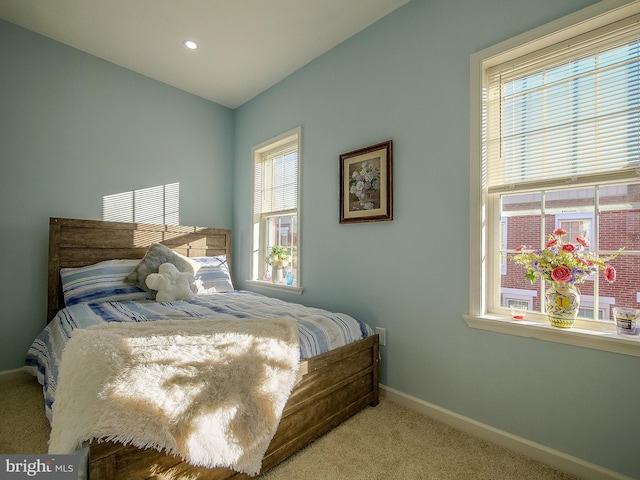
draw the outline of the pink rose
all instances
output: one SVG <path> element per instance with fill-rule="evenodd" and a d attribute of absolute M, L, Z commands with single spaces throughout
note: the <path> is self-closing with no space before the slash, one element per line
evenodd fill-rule
<path fill-rule="evenodd" d="M 566 252 L 571 253 L 575 251 L 576 247 L 572 244 L 563 244 L 562 246 L 562 250 Z"/>
<path fill-rule="evenodd" d="M 576 239 L 578 243 L 580 243 L 583 247 L 588 248 L 590 245 L 590 241 L 582 237 L 577 237 Z"/>
<path fill-rule="evenodd" d="M 525 245 L 521 245 L 515 248 L 516 253 L 517 252 L 519 252 L 526 248 L 526 246 Z"/>
<path fill-rule="evenodd" d="M 545 245 L 545 248 L 548 248 L 556 244 L 557 243 L 557 239 L 551 239 L 553 240 L 549 240 Z"/>
<path fill-rule="evenodd" d="M 554 230 L 553 233 L 554 236 L 562 236 L 566 234 L 567 233 L 566 230 L 565 230 L 561 228 L 558 228 Z"/>
<path fill-rule="evenodd" d="M 566 283 L 571 278 L 572 274 L 570 269 L 565 266 L 558 266 L 551 272 L 551 276 L 553 280 L 562 283 Z"/>
<path fill-rule="evenodd" d="M 606 279 L 609 283 L 613 283 L 615 281 L 616 277 L 616 272 L 615 268 L 611 266 L 607 266 L 604 271 L 604 274 Z"/>

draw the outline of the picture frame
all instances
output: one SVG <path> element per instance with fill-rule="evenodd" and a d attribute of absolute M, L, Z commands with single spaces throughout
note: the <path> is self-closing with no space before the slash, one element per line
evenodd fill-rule
<path fill-rule="evenodd" d="M 393 217 L 393 144 L 392 139 L 345 153 L 340 155 L 340 224 L 386 221 L 391 221 Z"/>

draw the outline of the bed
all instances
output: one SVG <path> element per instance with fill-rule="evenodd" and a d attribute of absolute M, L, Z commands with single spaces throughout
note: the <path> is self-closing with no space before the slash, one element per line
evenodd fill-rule
<path fill-rule="evenodd" d="M 308 353 L 309 357 L 300 361 L 297 381 L 284 407 L 278 428 L 269 445 L 263 458 L 260 474 L 270 469 L 368 405 L 378 405 L 378 337 L 363 323 L 361 338 L 354 338 L 343 345 L 318 354 Z M 60 276 L 61 269 L 82 267 L 113 259 L 141 259 L 151 244 L 159 243 L 186 257 L 209 257 L 225 255 L 227 260 L 231 261 L 231 231 L 227 229 L 181 226 L 171 226 L 57 218 L 51 218 L 49 228 L 48 298 L 48 323 L 67 315 Z M 89 475 L 92 480 L 162 478 L 225 479 L 253 478 L 228 468 L 207 468 L 192 466 L 179 457 L 153 449 L 144 449 L 111 441 L 92 441 L 89 446 Z M 250 307 L 266 302 L 271 315 L 275 311 L 287 313 L 290 304 L 249 292 L 235 291 L 202 297 L 208 309 L 209 297 L 225 298 L 225 308 L 215 307 L 224 316 L 237 310 L 237 302 Z M 27 362 L 26 369 L 36 376 L 45 388 L 51 376 L 32 354 Z M 43 349 L 42 342 L 36 349 Z"/>

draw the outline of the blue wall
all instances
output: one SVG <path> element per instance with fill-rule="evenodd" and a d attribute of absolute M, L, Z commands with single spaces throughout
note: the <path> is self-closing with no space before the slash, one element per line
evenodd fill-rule
<path fill-rule="evenodd" d="M 461 319 L 468 306 L 469 216 L 469 56 L 475 52 L 595 2 L 586 0 L 414 0 L 311 63 L 233 112 L 0 21 L 0 245 L 7 258 L 2 273 L 0 332 L 0 351 L 0 370 L 19 367 L 27 347 L 45 322 L 47 217 L 52 216 L 100 218 L 102 195 L 179 181 L 181 185 L 181 223 L 234 227 L 234 280 L 238 288 L 247 287 L 252 146 L 299 125 L 303 128 L 302 176 L 303 296 L 280 295 L 284 299 L 346 312 L 387 329 L 387 346 L 382 348 L 382 382 L 392 388 L 481 422 L 627 475 L 640 477 L 640 457 L 622 445 L 636 448 L 640 423 L 634 409 L 640 395 L 639 358 L 471 329 Z M 339 225 L 339 154 L 386 139 L 394 139 L 394 221 L 352 225 Z"/>
<path fill-rule="evenodd" d="M 236 284 L 243 286 L 248 273 L 251 147 L 296 126 L 302 125 L 302 265 L 303 303 L 343 311 L 387 329 L 387 346 L 382 348 L 382 384 L 505 431 L 617 471 L 640 478 L 640 459 L 620 445 L 638 445 L 639 417 L 621 405 L 635 405 L 640 394 L 639 358 L 471 329 L 461 317 L 468 307 L 469 217 L 469 72 L 470 54 L 594 3 L 588 0 L 484 0 L 414 0 L 305 67 L 236 111 L 234 218 Z M 394 221 L 352 225 L 339 225 L 339 154 L 388 139 L 394 140 Z M 282 298 L 300 302 L 300 297 L 281 294 Z"/>
<path fill-rule="evenodd" d="M 46 293 L 48 221 L 49 216 L 102 219 L 102 196 L 176 182 L 180 182 L 181 224 L 231 227 L 233 111 L 124 69 L 0 20 L 0 251 L 4 252 L 0 282 L 0 371 L 21 367 L 28 346 L 46 323 Z"/>

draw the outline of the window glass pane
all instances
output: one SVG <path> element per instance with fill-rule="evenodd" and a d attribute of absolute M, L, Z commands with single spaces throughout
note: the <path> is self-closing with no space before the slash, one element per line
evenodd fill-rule
<path fill-rule="evenodd" d="M 624 184 L 559 190 L 537 193 L 501 195 L 501 235 L 506 234 L 506 247 L 501 247 L 501 257 L 509 256 L 521 245 L 534 249 L 541 248 L 556 228 L 563 228 L 567 233 L 562 242 L 577 245 L 576 237 L 581 237 L 589 242 L 589 250 L 597 252 L 602 256 L 611 255 L 623 246 L 624 252 L 609 263 L 617 272 L 616 282 L 609 283 L 601 271 L 589 277 L 578 286 L 581 296 L 580 317 L 609 321 L 613 320 L 612 306 L 616 305 L 640 308 L 640 184 Z M 500 306 L 507 307 L 518 302 L 529 302 L 530 310 L 542 311 L 542 286 L 540 280 L 532 285 L 524 276 L 526 272 L 524 267 L 508 261 L 500 282 Z M 544 210 L 544 226 L 540 221 Z M 544 237 L 540 229 L 544 227 Z M 596 211 L 600 212 L 596 218 Z"/>
<path fill-rule="evenodd" d="M 297 286 L 298 282 L 298 236 L 297 215 L 282 215 L 280 216 L 273 216 L 266 219 L 267 242 L 266 251 L 270 252 L 272 247 L 276 245 L 286 247 L 290 256 L 290 260 L 283 269 L 283 276 L 285 279 L 290 272 L 290 285 Z"/>
<path fill-rule="evenodd" d="M 590 245 L 589 249 L 593 250 L 596 246 L 593 234 L 595 230 L 595 187 L 581 188 L 545 192 L 545 241 L 551 236 L 556 229 L 561 228 L 567 232 L 563 239 L 563 243 L 571 243 L 575 244 L 578 237 L 586 239 Z"/>
<path fill-rule="evenodd" d="M 286 209 L 295 208 L 297 203 L 297 152 L 292 152 L 273 158 L 269 166 L 270 180 L 264 188 L 266 205 L 262 211 L 277 211 Z"/>
<path fill-rule="evenodd" d="M 608 263 L 616 269 L 616 278 L 615 282 L 610 284 L 605 280 L 600 280 L 600 298 L 610 298 L 612 305 L 636 308 L 640 308 L 639 298 L 640 292 L 640 255 L 636 253 L 634 254 L 624 254 Z M 613 312 L 609 310 L 607 320 L 613 320 Z"/>
<path fill-rule="evenodd" d="M 297 143 L 292 143 L 283 148 L 262 155 L 255 165 L 254 180 L 254 212 L 258 213 L 277 212 L 297 207 L 298 185 L 298 160 Z"/>
<path fill-rule="evenodd" d="M 513 250 L 517 247 L 523 245 L 531 246 L 534 248 L 539 245 L 541 240 L 540 227 L 540 222 L 542 210 L 541 205 L 542 195 L 538 193 L 525 194 L 505 195 L 501 197 L 502 216 L 506 219 L 507 240 L 506 241 L 508 250 Z"/>
<path fill-rule="evenodd" d="M 604 250 L 616 250 L 623 246 L 627 250 L 640 251 L 640 183 L 634 184 L 624 184 L 604 187 L 600 187 L 600 209 L 602 210 L 600 232 L 600 248 Z"/>
<path fill-rule="evenodd" d="M 640 154 L 638 131 L 640 124 L 640 46 L 637 30 L 631 37 L 614 34 L 600 45 L 585 43 L 585 49 L 578 48 L 579 40 L 571 47 L 559 43 L 557 52 L 543 54 L 538 57 L 525 56 L 491 68 L 487 74 L 489 88 L 487 126 L 488 184 L 490 188 L 502 188 L 530 182 L 569 179 L 595 174 L 610 174 L 637 164 Z M 621 31 L 627 31 L 625 26 L 620 25 Z"/>
<path fill-rule="evenodd" d="M 538 193 L 520 193 L 522 194 L 502 195 L 501 200 L 501 215 L 503 219 L 503 228 L 506 232 L 506 251 L 501 251 L 501 258 L 507 258 L 514 253 L 517 247 L 524 245 L 528 248 L 538 248 L 541 241 L 542 194 Z M 525 306 L 532 311 L 541 311 L 541 286 L 539 282 L 533 284 L 525 278 L 526 269 L 507 259 L 505 273 L 501 275 L 500 286 L 500 305 L 506 307 L 516 304 Z"/>
<path fill-rule="evenodd" d="M 599 237 L 600 249 L 606 253 L 615 251 L 622 247 L 625 249 L 621 255 L 610 263 L 615 268 L 617 273 L 615 283 L 611 284 L 605 281 L 601 281 L 601 296 L 610 296 L 615 298 L 615 305 L 640 308 L 640 183 L 608 186 L 600 188 L 600 195 L 601 215 Z M 614 319 L 611 312 L 609 319 Z"/>

